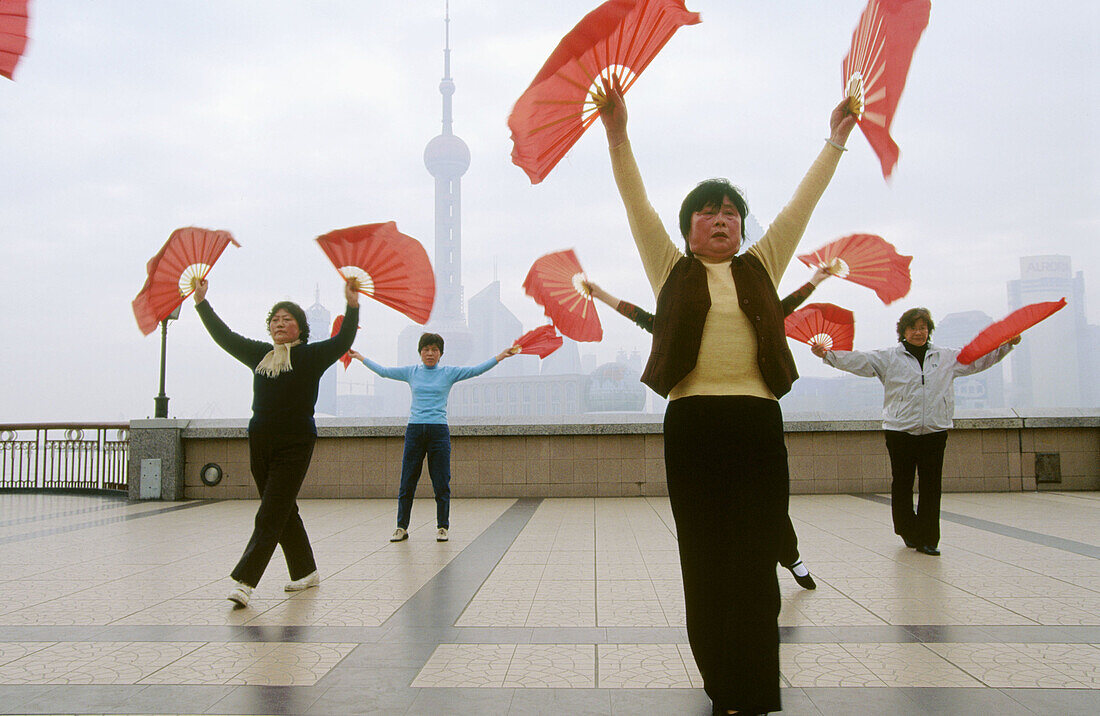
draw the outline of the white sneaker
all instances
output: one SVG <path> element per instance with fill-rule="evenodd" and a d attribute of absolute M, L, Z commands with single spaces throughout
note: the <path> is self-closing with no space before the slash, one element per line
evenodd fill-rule
<path fill-rule="evenodd" d="M 437 528 L 437 536 L 436 538 L 437 542 L 445 542 L 449 540 L 449 537 L 447 528 Z"/>
<path fill-rule="evenodd" d="M 405 540 L 408 538 L 408 533 L 406 529 L 398 527 L 394 532 L 389 541 L 393 542 L 397 542 Z"/>
<path fill-rule="evenodd" d="M 235 586 L 228 595 L 227 599 L 235 603 L 240 607 L 247 607 L 249 603 L 253 588 L 241 582 L 237 582 Z"/>
<path fill-rule="evenodd" d="M 316 570 L 301 579 L 291 581 L 284 586 L 284 591 L 289 592 L 301 591 L 309 588 L 318 586 L 320 579 L 318 572 Z"/>

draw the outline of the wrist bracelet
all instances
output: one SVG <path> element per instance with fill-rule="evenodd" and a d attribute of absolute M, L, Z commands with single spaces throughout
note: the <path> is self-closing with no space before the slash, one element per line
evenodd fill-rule
<path fill-rule="evenodd" d="M 829 138 L 828 137 L 825 141 L 837 149 L 843 152 L 848 150 L 845 146 L 841 145 Z"/>

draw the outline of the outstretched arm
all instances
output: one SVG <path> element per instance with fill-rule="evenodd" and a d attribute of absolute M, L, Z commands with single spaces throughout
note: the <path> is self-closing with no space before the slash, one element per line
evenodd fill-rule
<path fill-rule="evenodd" d="M 882 355 L 883 351 L 864 352 L 856 351 L 830 351 L 819 345 L 815 345 L 811 347 L 812 353 L 821 358 L 828 365 L 862 377 L 877 377 L 881 379 L 884 374 L 885 364 Z"/>
<path fill-rule="evenodd" d="M 788 316 L 810 296 L 818 285 L 827 278 L 832 275 L 830 268 L 826 267 L 819 267 L 808 282 L 781 300 L 781 305 L 784 316 Z"/>
<path fill-rule="evenodd" d="M 344 290 L 347 303 L 346 311 L 339 332 L 334 336 L 326 340 L 318 342 L 315 349 L 321 351 L 321 360 L 326 367 L 330 365 L 351 348 L 358 330 L 359 310 L 359 303 L 358 294 L 355 290 L 353 280 L 349 279 L 345 283 Z"/>

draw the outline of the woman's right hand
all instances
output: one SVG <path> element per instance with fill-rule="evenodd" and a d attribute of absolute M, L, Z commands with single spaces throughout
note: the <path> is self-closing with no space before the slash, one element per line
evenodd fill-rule
<path fill-rule="evenodd" d="M 812 344 L 810 347 L 812 353 L 816 356 L 820 358 L 824 358 L 827 352 L 824 346 L 820 344 Z"/>
<path fill-rule="evenodd" d="M 612 76 L 609 80 L 606 76 L 601 78 L 602 90 L 597 90 L 595 98 L 596 105 L 606 132 L 610 147 L 616 146 L 627 140 L 627 111 L 621 85 L 617 76 Z"/>
<path fill-rule="evenodd" d="M 193 293 L 194 299 L 196 305 L 204 301 L 209 287 L 208 282 L 206 279 L 199 280 Z"/>
<path fill-rule="evenodd" d="M 346 353 L 354 359 L 362 362 L 364 358 L 363 355 L 353 349 L 349 349 Z"/>

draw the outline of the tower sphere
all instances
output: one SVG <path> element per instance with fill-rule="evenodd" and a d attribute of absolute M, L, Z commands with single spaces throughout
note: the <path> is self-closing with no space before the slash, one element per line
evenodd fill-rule
<path fill-rule="evenodd" d="M 429 141 L 424 152 L 424 163 L 429 172 L 436 178 L 456 178 L 461 176 L 469 169 L 470 159 L 470 151 L 465 142 L 457 136 L 449 134 L 441 134 Z"/>

